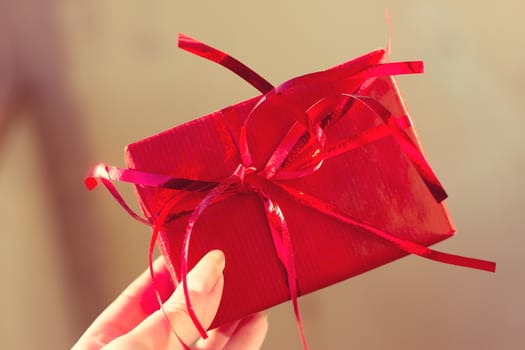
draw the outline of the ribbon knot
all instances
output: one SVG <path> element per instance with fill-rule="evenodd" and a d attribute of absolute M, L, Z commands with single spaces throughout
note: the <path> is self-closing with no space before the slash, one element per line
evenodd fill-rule
<path fill-rule="evenodd" d="M 242 186 L 246 185 L 245 180 L 248 175 L 258 172 L 256 168 L 252 166 L 246 166 L 242 163 L 238 165 L 238 166 L 233 173 L 232 176 L 237 177 L 239 181 L 241 186 Z"/>

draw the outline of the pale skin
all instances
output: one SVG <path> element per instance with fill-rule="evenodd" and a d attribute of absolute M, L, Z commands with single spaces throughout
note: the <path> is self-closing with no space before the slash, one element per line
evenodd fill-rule
<path fill-rule="evenodd" d="M 137 350 L 162 350 L 166 349 L 183 350 L 183 346 L 169 325 L 186 344 L 194 344 L 191 348 L 195 350 L 255 350 L 260 349 L 267 331 L 267 317 L 263 314 L 255 314 L 240 320 L 209 331 L 207 339 L 202 339 L 188 315 L 181 284 L 170 296 L 168 283 L 171 284 L 164 260 L 160 257 L 154 264 L 154 269 L 161 295 L 167 297 L 164 306 L 165 314 L 151 301 L 154 294 L 150 273 L 146 271 L 127 287 L 121 295 L 103 312 L 87 330 L 73 347 L 72 350 L 122 350 L 126 349 Z M 216 250 L 207 253 L 188 275 L 188 287 L 192 304 L 199 319 L 205 328 L 209 327 L 215 316 L 221 299 L 224 282 L 223 273 L 225 262 L 224 254 L 220 251 Z"/>

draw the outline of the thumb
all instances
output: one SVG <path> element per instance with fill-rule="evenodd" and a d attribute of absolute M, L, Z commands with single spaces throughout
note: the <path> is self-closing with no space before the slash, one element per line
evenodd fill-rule
<path fill-rule="evenodd" d="M 114 340 L 104 349 L 139 349 L 150 350 L 173 349 L 184 349 L 177 336 L 186 344 L 190 344 L 199 338 L 199 334 L 187 312 L 187 308 L 181 283 L 179 284 L 173 294 L 164 304 L 165 315 L 161 310 L 157 310 L 130 332 Z M 214 250 L 204 256 L 188 275 L 188 288 L 191 302 L 197 316 L 204 328 L 208 328 L 215 316 L 221 299 L 224 281 L 222 273 L 225 265 L 225 256 L 220 250 Z M 174 329 L 177 335 L 173 333 Z"/>

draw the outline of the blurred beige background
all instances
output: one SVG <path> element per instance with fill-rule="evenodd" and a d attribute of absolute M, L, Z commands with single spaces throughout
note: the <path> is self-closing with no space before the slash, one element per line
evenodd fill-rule
<path fill-rule="evenodd" d="M 147 264 L 148 229 L 129 218 L 103 189 L 88 194 L 81 182 L 89 166 L 99 161 L 122 166 L 124 145 L 255 94 L 251 87 L 220 67 L 176 49 L 176 34 L 181 31 L 233 54 L 275 84 L 304 73 L 334 65 L 387 43 L 388 29 L 383 14 L 385 6 L 390 9 L 394 26 L 392 59 L 425 59 L 427 74 L 399 79 L 431 163 L 450 194 L 449 204 L 459 235 L 438 245 L 440 250 L 498 261 L 498 271 L 495 275 L 433 263 L 412 256 L 301 299 L 308 340 L 312 349 L 519 349 L 525 342 L 525 286 L 522 213 L 525 206 L 525 128 L 523 94 L 525 87 L 525 46 L 522 1 L 513 0 L 495 2 L 426 1 L 304 1 L 294 0 L 244 1 L 0 0 L 0 272 L 3 277 L 0 289 L 0 338 L 3 349 L 68 349 L 88 324 Z M 270 333 L 263 349 L 300 349 L 290 304 L 271 310 Z"/>

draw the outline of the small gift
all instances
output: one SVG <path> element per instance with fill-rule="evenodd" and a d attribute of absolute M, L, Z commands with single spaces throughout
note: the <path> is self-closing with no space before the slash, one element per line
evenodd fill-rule
<path fill-rule="evenodd" d="M 254 86 L 261 93 L 252 98 L 127 146 L 126 151 L 127 170 L 101 164 L 93 168 L 85 183 L 92 189 L 99 178 L 128 212 L 136 218 L 154 227 L 153 243 L 157 241 L 175 280 L 185 280 L 187 272 L 208 250 L 217 249 L 224 251 L 227 260 L 223 298 L 212 328 L 291 299 L 299 318 L 296 298 L 411 254 L 447 263 L 491 271 L 495 269 L 494 263 L 438 252 L 427 247 L 453 235 L 454 230 L 443 202 L 447 195 L 426 160 L 393 75 L 422 73 L 422 62 L 388 62 L 388 50 L 377 50 L 327 70 L 297 77 L 275 87 L 233 57 L 181 34 L 179 47 L 223 65 Z M 124 202 L 113 185 L 114 181 L 134 183 L 144 218 L 133 212 Z"/>

